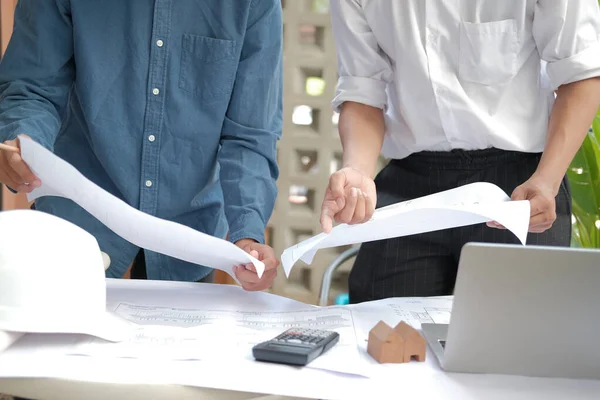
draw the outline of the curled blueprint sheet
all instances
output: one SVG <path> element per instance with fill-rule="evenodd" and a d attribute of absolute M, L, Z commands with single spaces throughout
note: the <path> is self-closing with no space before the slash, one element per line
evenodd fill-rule
<path fill-rule="evenodd" d="M 530 214 L 530 201 L 510 201 L 510 197 L 498 187 L 490 183 L 480 182 L 462 186 L 454 189 L 377 209 L 370 220 L 362 224 L 351 225 L 341 224 L 333 228 L 329 234 L 321 233 L 286 249 L 280 257 L 287 276 L 295 264 L 300 259 L 309 265 L 319 249 L 355 244 L 440 230 L 492 221 L 497 221 L 513 233 L 522 244 L 526 243 Z"/>
<path fill-rule="evenodd" d="M 196 360 L 213 362 L 243 360 L 252 361 L 252 347 L 260 342 L 271 339 L 288 328 L 296 327 L 334 330 L 340 334 L 340 341 L 332 349 L 309 364 L 310 368 L 320 369 L 349 374 L 367 376 L 368 372 L 362 362 L 356 338 L 354 324 L 351 311 L 343 307 L 314 308 L 309 306 L 304 310 L 278 312 L 264 311 L 243 311 L 244 307 L 240 305 L 240 311 L 230 311 L 203 309 L 191 309 L 119 303 L 115 309 L 115 313 L 132 322 L 139 324 L 136 336 L 127 341 L 114 343 L 91 337 L 83 339 L 70 352 L 71 354 L 97 357 L 172 360 Z"/>
<path fill-rule="evenodd" d="M 230 242 L 205 234 L 183 225 L 155 217 L 135 209 L 90 181 L 72 166 L 29 138 L 20 138 L 22 157 L 36 176 L 40 178 L 42 185 L 27 196 L 30 201 L 43 196 L 54 196 L 67 198 L 75 202 L 124 239 L 142 248 L 193 263 L 225 271 L 237 280 L 232 268 L 235 265 L 253 263 L 260 278 L 264 270 L 264 264 Z"/>

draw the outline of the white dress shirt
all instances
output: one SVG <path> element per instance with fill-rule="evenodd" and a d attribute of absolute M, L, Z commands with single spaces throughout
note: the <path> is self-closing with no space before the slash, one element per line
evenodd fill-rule
<path fill-rule="evenodd" d="M 389 158 L 403 158 L 412 153 L 425 150 L 446 151 L 457 148 L 469 150 L 493 147 L 524 152 L 542 152 L 544 147 L 550 111 L 554 100 L 553 91 L 560 85 L 600 75 L 600 12 L 597 0 L 331 0 L 332 26 L 337 49 L 339 80 L 332 106 L 337 112 L 344 101 L 353 101 L 384 109 L 386 113 L 386 132 L 382 154 Z"/>

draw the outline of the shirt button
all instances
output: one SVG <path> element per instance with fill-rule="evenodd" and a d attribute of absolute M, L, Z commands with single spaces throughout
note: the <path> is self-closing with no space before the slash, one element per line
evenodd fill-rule
<path fill-rule="evenodd" d="M 155 137 L 154 135 L 150 135 L 148 138 L 148 139 L 150 142 L 154 142 L 156 138 Z"/>
<path fill-rule="evenodd" d="M 146 187 L 151 187 L 153 183 L 152 182 L 151 180 L 147 180 L 145 183 Z"/>
<path fill-rule="evenodd" d="M 154 88 L 152 91 L 152 92 L 154 95 L 158 95 L 160 92 L 158 88 Z"/>
<path fill-rule="evenodd" d="M 162 47 L 164 44 L 164 42 L 163 41 L 159 39 L 160 40 L 157 40 L 156 44 L 158 47 Z"/>

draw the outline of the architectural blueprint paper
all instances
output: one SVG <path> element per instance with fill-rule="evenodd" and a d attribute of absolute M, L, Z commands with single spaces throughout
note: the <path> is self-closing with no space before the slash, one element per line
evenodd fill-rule
<path fill-rule="evenodd" d="M 96 357 L 146 359 L 216 361 L 221 360 L 252 360 L 251 349 L 257 343 L 270 339 L 290 327 L 304 327 L 337 331 L 340 335 L 340 342 L 329 352 L 312 362 L 308 367 L 335 372 L 370 377 L 381 368 L 366 352 L 368 332 L 380 319 L 391 325 L 404 321 L 418 329 L 423 322 L 448 324 L 452 305 L 451 297 L 434 298 L 408 298 L 390 299 L 342 307 L 336 306 L 300 309 L 276 312 L 248 310 L 240 303 L 238 311 L 155 306 L 145 306 L 128 303 L 119 303 L 115 308 L 115 313 L 132 322 L 139 324 L 138 334 L 129 342 L 111 343 L 95 338 L 85 338 L 72 350 L 72 354 Z"/>
<path fill-rule="evenodd" d="M 368 332 L 378 321 L 382 320 L 390 325 L 394 325 L 401 321 L 408 323 L 416 329 L 420 329 L 422 323 L 449 324 L 452 307 L 452 296 L 440 296 L 442 297 L 419 298 L 393 298 L 355 304 L 347 306 L 352 310 L 356 329 L 361 329 Z"/>
<path fill-rule="evenodd" d="M 441 297 L 419 298 L 394 298 L 349 305 L 347 307 L 351 309 L 355 324 L 355 331 L 363 364 L 372 376 L 378 375 L 383 367 L 367 353 L 368 336 L 370 331 L 380 320 L 393 327 L 402 320 L 417 329 L 421 329 L 421 323 L 449 323 L 452 307 L 452 296 L 443 296 Z"/>
<path fill-rule="evenodd" d="M 188 309 L 140 305 L 121 303 L 116 307 L 115 312 L 124 318 L 140 325 L 136 336 L 127 342 L 113 343 L 94 338 L 86 338 L 73 349 L 73 354 L 101 357 L 146 359 L 215 361 L 222 360 L 252 360 L 252 347 L 260 342 L 269 340 L 288 328 L 297 327 L 333 330 L 340 334 L 340 341 L 330 351 L 313 361 L 308 367 L 358 375 L 366 375 L 356 341 L 355 330 L 351 310 L 342 307 L 310 308 L 303 311 L 271 312 L 243 311 L 244 306 L 240 304 L 240 311 L 224 311 L 204 309 Z"/>
<path fill-rule="evenodd" d="M 360 400 L 369 399 L 386 399 L 401 392 L 400 398 L 459 400 L 497 399 L 534 400 L 551 400 L 574 399 L 597 400 L 600 389 L 600 381 L 518 377 L 506 375 L 472 374 L 447 374 L 441 371 L 435 357 L 429 352 L 425 361 L 399 364 L 369 364 L 367 356 L 363 361 L 371 376 L 365 377 L 313 368 L 297 368 L 243 359 L 238 362 L 231 362 L 225 357 L 219 360 L 192 360 L 188 361 L 66 355 L 65 348 L 72 349 L 73 341 L 80 338 L 72 335 L 35 335 L 26 335 L 0 354 L 0 392 L 9 386 L 1 386 L 14 378 L 51 378 L 24 380 L 20 385 L 30 387 L 39 381 L 44 388 L 50 388 L 49 383 L 65 384 L 62 390 L 84 393 L 81 385 L 96 396 L 87 397 L 100 400 L 106 393 L 97 390 L 100 382 L 118 397 L 127 397 L 134 387 L 140 398 L 163 399 L 204 398 L 208 396 L 189 387 L 220 389 L 219 396 L 223 398 L 241 398 L 240 392 L 256 393 L 242 398 L 254 398 L 269 394 L 299 398 Z M 194 309 L 201 305 L 234 311 L 240 309 L 247 311 L 275 310 L 293 312 L 316 308 L 295 302 L 287 298 L 261 292 L 246 292 L 235 286 L 159 281 L 135 281 L 119 279 L 107 279 L 108 301 L 116 307 L 119 303 L 142 304 L 181 309 Z M 380 320 L 393 324 L 406 317 L 414 323 L 435 321 L 437 309 L 449 310 L 451 298 L 405 299 L 381 300 L 342 307 L 351 311 L 361 353 L 367 347 L 361 332 L 367 331 Z M 40 398 L 45 393 L 40 389 Z M 215 391 L 209 394 L 216 398 Z"/>
<path fill-rule="evenodd" d="M 251 263 L 256 267 L 259 278 L 264 270 L 264 264 L 230 242 L 202 233 L 184 225 L 158 218 L 137 210 L 93 183 L 86 178 L 72 166 L 29 138 L 20 138 L 22 157 L 36 176 L 40 178 L 42 185 L 27 196 L 30 201 L 43 196 L 56 196 L 70 199 L 86 210 L 118 235 L 139 247 L 163 254 L 189 262 L 225 271 L 236 280 L 232 267 L 236 265 Z"/>
<path fill-rule="evenodd" d="M 522 244 L 526 244 L 530 214 L 530 201 L 510 201 L 510 197 L 498 187 L 490 183 L 479 182 L 405 202 L 398 203 L 376 210 L 370 221 L 355 225 L 341 224 L 333 228 L 329 234 L 321 233 L 286 249 L 280 257 L 287 276 L 295 264 L 299 259 L 310 265 L 318 249 L 357 244 L 372 241 L 404 236 L 493 221 L 497 221 L 513 233 Z"/>

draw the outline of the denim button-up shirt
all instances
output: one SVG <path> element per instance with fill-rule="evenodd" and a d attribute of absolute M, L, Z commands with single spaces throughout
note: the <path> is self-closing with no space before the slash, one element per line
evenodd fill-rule
<path fill-rule="evenodd" d="M 0 141 L 13 139 L 20 133 L 26 134 L 70 163 L 96 184 L 143 212 L 186 225 L 205 233 L 235 241 L 246 237 L 264 242 L 264 229 L 273 209 L 277 191 L 276 143 L 281 134 L 282 106 L 282 20 L 280 0 L 18 0 L 13 36 L 0 66 Z M 110 255 L 112 263 L 106 276 L 121 277 L 140 249 L 116 235 L 70 200 L 51 197 L 36 199 L 36 208 L 74 222 L 94 235 L 103 251 Z M 196 281 L 206 275 L 210 269 L 146 251 L 148 279 Z"/>

